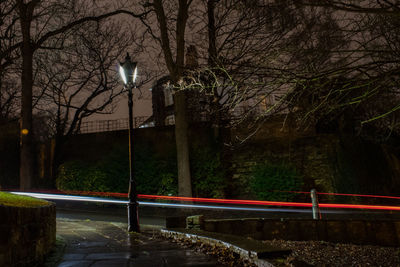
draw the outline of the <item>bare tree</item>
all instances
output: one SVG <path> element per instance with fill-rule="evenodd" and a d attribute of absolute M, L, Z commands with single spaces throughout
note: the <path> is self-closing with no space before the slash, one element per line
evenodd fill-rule
<path fill-rule="evenodd" d="M 18 72 L 16 69 L 16 64 L 19 57 L 18 51 L 15 49 L 10 49 L 18 43 L 17 21 L 13 15 L 15 13 L 16 5 L 9 1 L 0 1 L 0 120 L 6 120 L 13 117 L 16 117 L 17 113 L 19 96 L 17 83 L 14 81 L 13 76 L 17 76 Z"/>
<path fill-rule="evenodd" d="M 36 67 L 39 71 L 36 78 L 35 88 L 37 103 L 34 108 L 42 111 L 42 114 L 47 114 L 56 142 L 52 172 L 55 176 L 59 164 L 60 152 L 66 140 L 72 135 L 79 131 L 82 120 L 94 114 L 108 114 L 112 112 L 115 105 L 115 101 L 124 91 L 116 71 L 116 63 L 131 46 L 133 37 L 114 23 L 108 21 L 103 23 L 93 22 L 84 25 L 63 39 L 63 49 L 38 52 L 35 57 Z"/>
<path fill-rule="evenodd" d="M 210 112 L 214 121 L 215 128 L 227 126 L 231 127 L 254 115 L 262 115 L 254 119 L 261 120 L 265 117 L 282 111 L 286 106 L 283 101 L 270 101 L 275 95 L 280 94 L 284 95 L 290 85 L 294 80 L 294 73 L 301 61 L 303 65 L 310 66 L 307 56 L 313 55 L 323 62 L 322 54 L 318 57 L 313 53 L 304 53 L 302 61 L 297 57 L 301 51 L 301 47 L 305 47 L 310 36 L 319 30 L 315 27 L 329 18 L 329 14 L 308 12 L 313 15 L 306 22 L 304 18 L 307 11 L 285 1 L 255 1 L 247 2 L 236 0 L 227 0 L 219 1 L 211 0 L 205 2 L 205 6 L 200 9 L 204 14 L 197 28 L 200 28 L 200 36 L 208 35 L 208 46 L 199 46 L 200 58 L 202 65 L 187 76 L 182 88 L 200 90 L 210 97 Z M 333 31 L 330 29 L 325 31 L 324 38 Z M 299 42 L 303 42 L 304 46 L 299 46 Z"/>
<path fill-rule="evenodd" d="M 158 44 L 162 51 L 166 68 L 167 68 L 172 83 L 176 88 L 184 75 L 185 67 L 185 47 L 186 37 L 185 33 L 189 16 L 189 12 L 192 0 L 163 1 L 158 0 L 146 1 L 143 5 L 146 11 L 151 12 L 154 16 L 149 16 L 148 20 L 143 20 L 144 25 L 147 27 L 147 31 Z M 185 91 L 175 90 L 174 95 L 175 123 L 175 134 L 177 151 L 178 181 L 179 195 L 184 196 L 192 196 L 189 160 L 188 137 L 188 124 L 186 98 Z"/>
<path fill-rule="evenodd" d="M 99 21 L 115 15 L 125 13 L 135 17 L 140 17 L 145 14 L 137 15 L 122 9 L 114 9 L 106 4 L 101 6 L 95 1 L 89 1 L 71 0 L 62 2 L 46 0 L 33 0 L 29 1 L 21 0 L 13 0 L 11 1 L 5 1 L 12 7 L 7 15 L 12 22 L 11 24 L 19 25 L 18 32 L 18 38 L 16 42 L 4 50 L 0 56 L 2 60 L 9 55 L 19 51 L 21 56 L 21 73 L 20 77 L 21 83 L 21 149 L 20 182 L 20 188 L 24 190 L 30 188 L 33 177 L 33 131 L 32 118 L 34 70 L 33 59 L 36 52 L 42 49 L 53 49 L 61 44 L 51 42 L 51 38 L 74 31 L 78 27 L 90 21 Z"/>
<path fill-rule="evenodd" d="M 400 108 L 399 103 L 400 92 L 398 88 L 399 68 L 399 43 L 400 39 L 399 24 L 400 5 L 395 1 L 354 1 L 303 1 L 303 5 L 333 12 L 340 31 L 347 41 L 347 44 L 342 44 L 336 48 L 327 50 L 329 58 L 337 58 L 336 64 L 326 64 L 318 71 L 307 71 L 299 72 L 298 78 L 299 86 L 294 95 L 309 97 L 307 109 L 303 109 L 302 121 L 312 122 L 325 120 L 341 124 L 352 124 L 353 131 L 357 129 L 358 134 L 370 134 L 369 138 L 375 135 L 377 140 L 382 140 L 399 131 L 399 125 L 398 117 Z M 290 99 L 293 104 L 300 99 L 295 97 Z M 321 48 L 312 51 L 322 51 Z M 337 129 L 348 127 L 341 126 Z"/>
<path fill-rule="evenodd" d="M 200 54 L 208 56 L 208 65 L 193 72 L 182 87 L 199 89 L 209 94 L 213 100 L 211 107 L 213 114 L 225 114 L 251 100 L 254 109 L 263 104 L 267 103 L 262 114 L 255 121 L 255 129 L 260 126 L 260 122 L 274 113 L 286 110 L 295 117 L 300 125 L 313 127 L 317 124 L 332 121 L 343 125 L 336 129 L 348 128 L 344 124 L 354 123 L 353 128 L 362 129 L 373 123 L 387 126 L 387 131 L 392 132 L 397 126 L 395 112 L 399 111 L 398 100 L 398 33 L 397 20 L 398 4 L 394 1 L 365 1 L 360 6 L 359 1 L 272 1 L 210 1 L 207 4 L 209 46 Z M 281 94 L 275 103 L 268 103 L 268 99 L 277 94 Z M 251 114 L 252 107 L 249 106 L 246 114 Z M 240 119 L 246 118 L 245 113 Z M 383 117 L 388 119 L 385 123 Z"/>
<path fill-rule="evenodd" d="M 370 14 L 393 15 L 398 15 L 400 11 L 400 3 L 396 0 L 374 0 L 360 1 L 354 0 L 346 1 L 328 0 L 324 0 L 316 2 L 317 1 L 304 0 L 300 0 L 299 4 L 310 6 L 332 8 L 336 10 L 344 11 L 348 12 L 366 14 L 366 13 Z"/>
<path fill-rule="evenodd" d="M 10 119 L 16 118 L 18 113 L 19 107 L 19 91 L 16 83 L 7 74 L 3 74 L 1 78 L 2 80 L 0 86 L 0 121 L 6 121 Z"/>

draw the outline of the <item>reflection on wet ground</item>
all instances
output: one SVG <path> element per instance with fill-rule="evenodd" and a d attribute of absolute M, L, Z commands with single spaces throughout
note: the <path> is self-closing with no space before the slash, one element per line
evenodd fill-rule
<path fill-rule="evenodd" d="M 65 252 L 61 262 L 58 266 L 62 267 L 79 266 L 114 266 L 118 267 L 131 266 L 220 266 L 214 257 L 189 249 L 187 249 L 169 241 L 163 239 L 158 236 L 156 229 L 148 227 L 143 227 L 141 234 L 126 232 L 127 227 L 126 223 L 122 223 L 98 221 L 69 219 L 57 218 L 57 235 L 63 239 L 66 244 Z"/>

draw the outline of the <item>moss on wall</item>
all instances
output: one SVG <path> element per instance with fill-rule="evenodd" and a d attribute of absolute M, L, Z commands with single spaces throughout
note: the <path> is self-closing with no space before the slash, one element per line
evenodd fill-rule
<path fill-rule="evenodd" d="M 351 136 L 321 135 L 314 136 L 286 137 L 270 137 L 263 140 L 250 141 L 232 153 L 232 163 L 231 167 L 232 179 L 232 193 L 231 197 L 248 198 L 251 192 L 241 189 L 247 186 L 252 170 L 252 166 L 265 162 L 282 163 L 288 163 L 295 166 L 298 171 L 302 174 L 304 181 L 303 189 L 307 191 L 314 188 L 321 192 L 360 193 L 366 194 L 370 193 L 391 194 L 398 193 L 400 172 L 400 161 L 395 152 L 383 146 L 367 142 Z"/>

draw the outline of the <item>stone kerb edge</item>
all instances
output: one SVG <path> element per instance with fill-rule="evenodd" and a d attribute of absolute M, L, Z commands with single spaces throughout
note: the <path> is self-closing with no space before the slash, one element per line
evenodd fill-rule
<path fill-rule="evenodd" d="M 240 255 L 240 258 L 260 267 L 273 267 L 272 264 L 264 260 L 258 258 L 257 253 L 258 252 L 246 250 L 244 249 L 224 241 L 219 240 L 208 237 L 192 234 L 179 232 L 170 230 L 161 229 L 160 231 L 163 236 L 168 238 L 189 240 L 194 243 L 198 241 L 209 245 L 222 247 L 230 250 Z"/>

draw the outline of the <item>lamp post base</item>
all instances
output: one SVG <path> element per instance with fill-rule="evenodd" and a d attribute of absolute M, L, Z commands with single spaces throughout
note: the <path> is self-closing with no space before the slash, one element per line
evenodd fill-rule
<path fill-rule="evenodd" d="M 128 232 L 140 232 L 139 222 L 138 217 L 138 203 L 133 202 L 129 202 L 127 206 L 128 212 Z"/>

